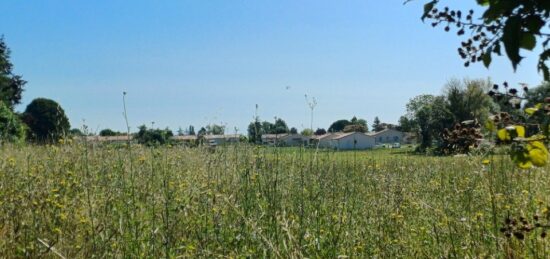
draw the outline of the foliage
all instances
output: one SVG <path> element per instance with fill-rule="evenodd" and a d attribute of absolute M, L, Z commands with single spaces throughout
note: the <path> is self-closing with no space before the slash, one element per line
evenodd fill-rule
<path fill-rule="evenodd" d="M 459 10 L 453 10 L 448 7 L 438 9 L 439 0 L 432 0 L 425 4 L 422 19 L 432 19 L 432 26 L 445 25 L 445 31 L 450 31 L 451 25 L 456 25 L 458 35 L 471 35 L 468 40 L 463 41 L 458 53 L 464 61 L 464 65 L 468 67 L 471 63 L 482 62 L 487 67 L 491 65 L 493 53 L 500 56 L 502 47 L 515 70 L 523 58 L 519 50 L 532 51 L 536 49 L 540 51 L 538 65 L 538 69 L 543 75 L 545 80 L 550 80 L 550 72 L 546 63 L 550 57 L 550 50 L 548 44 L 550 40 L 547 24 L 550 17 L 550 2 L 546 0 L 514 1 L 490 0 L 477 0 L 478 4 L 484 9 L 484 14 L 475 18 L 473 9 L 466 12 Z"/>
<path fill-rule="evenodd" d="M 274 134 L 278 134 L 289 133 L 289 129 L 286 123 L 283 119 L 279 118 L 276 118 L 275 122 L 273 125 L 272 131 L 268 133 Z"/>
<path fill-rule="evenodd" d="M 173 132 L 167 128 L 163 130 L 161 129 L 149 129 L 144 125 L 138 127 L 139 131 L 135 134 L 134 138 L 139 142 L 137 143 L 143 144 L 148 146 L 152 146 L 168 144 L 171 142 L 171 137 L 173 136 Z"/>
<path fill-rule="evenodd" d="M 20 75 L 13 74 L 13 65 L 10 61 L 10 50 L 7 46 L 5 42 L 3 37 L 0 37 L 0 102 L 4 102 L 8 107 L 9 109 L 13 109 L 14 106 L 20 103 L 26 82 L 22 78 Z"/>
<path fill-rule="evenodd" d="M 409 155 L 391 150 L 340 152 L 298 148 L 262 148 L 246 145 L 219 147 L 214 151 L 206 148 L 185 149 L 165 146 L 157 148 L 134 145 L 130 149 L 107 146 L 92 147 L 81 143 L 57 146 L 0 146 L 0 219 L 3 224 L 0 233 L 0 251 L 8 257 L 35 258 L 220 258 L 418 258 L 549 258 L 550 240 L 542 234 L 546 227 L 534 228 L 536 224 L 548 226 L 549 166 L 533 170 L 528 174 L 520 173 L 510 160 L 495 155 L 490 164 L 482 165 L 482 157 L 434 157 Z M 525 228 L 524 220 L 534 227 Z"/>
<path fill-rule="evenodd" d="M 349 124 L 351 125 L 347 125 L 343 130 L 343 132 L 358 132 L 365 133 L 369 130 L 363 125 L 359 124 Z"/>
<path fill-rule="evenodd" d="M 445 129 L 450 127 L 454 124 L 452 112 L 450 112 L 446 100 L 444 96 L 420 95 L 411 99 L 407 104 L 407 112 L 406 116 L 407 120 L 411 125 L 410 127 L 414 130 L 420 138 L 420 142 L 419 151 L 424 151 L 435 143 L 441 142 L 441 134 Z"/>
<path fill-rule="evenodd" d="M 81 129 L 77 128 L 72 128 L 74 129 L 70 129 L 69 134 L 73 136 L 85 136 L 85 135 L 84 131 L 83 133 Z"/>
<path fill-rule="evenodd" d="M 314 133 L 314 135 L 323 135 L 327 133 L 327 131 L 323 128 L 318 128 Z"/>
<path fill-rule="evenodd" d="M 13 112 L 4 102 L 0 101 L 0 142 L 24 142 L 26 133 L 26 128 L 24 124 L 20 119 L 18 115 Z"/>
<path fill-rule="evenodd" d="M 313 136 L 314 134 L 314 133 L 311 129 L 307 128 L 305 129 L 303 129 L 300 134 L 304 136 Z"/>
<path fill-rule="evenodd" d="M 190 125 L 188 129 L 188 130 L 187 134 L 190 135 L 195 135 L 195 133 L 194 126 Z"/>
<path fill-rule="evenodd" d="M 297 128 L 293 127 L 292 127 L 289 132 L 291 134 L 298 134 L 298 132 Z"/>
<path fill-rule="evenodd" d="M 348 130 L 353 128 L 354 129 L 363 130 L 361 131 L 367 132 L 368 128 L 366 120 L 362 119 L 358 119 L 358 118 L 354 116 L 350 121 L 344 119 L 333 122 L 327 131 L 332 133 L 335 132 L 343 132 L 348 125 L 354 125 L 354 127 L 348 127 Z"/>
<path fill-rule="evenodd" d="M 260 143 L 261 141 L 261 136 L 263 133 L 262 123 L 260 123 L 259 121 L 255 121 L 250 123 L 247 129 L 249 143 Z"/>
<path fill-rule="evenodd" d="M 23 114 L 23 120 L 30 129 L 31 137 L 32 138 L 39 142 L 56 142 L 68 133 L 69 133 L 70 125 L 69 121 L 62 107 L 56 102 L 52 100 L 44 98 L 36 98 L 26 108 L 25 112 Z"/>
<path fill-rule="evenodd" d="M 328 129 L 328 132 L 334 133 L 335 132 L 340 132 L 344 130 L 345 126 L 350 125 L 351 123 L 350 121 L 345 119 L 340 119 L 342 120 L 338 120 L 332 123 Z"/>
<path fill-rule="evenodd" d="M 452 129 L 444 129 L 441 138 L 442 138 L 442 142 L 439 148 L 440 153 L 447 155 L 454 154 L 468 154 L 472 149 L 477 148 L 483 137 L 481 133 L 481 127 L 479 123 L 472 120 L 461 123 L 457 123 Z"/>
<path fill-rule="evenodd" d="M 210 124 L 205 127 L 206 131 L 206 134 L 211 135 L 223 135 L 225 131 L 225 126 L 221 125 L 214 124 Z"/>
<path fill-rule="evenodd" d="M 372 129 L 374 132 L 378 132 L 384 129 L 381 124 L 380 120 L 377 115 L 373 120 Z"/>
<path fill-rule="evenodd" d="M 125 133 L 123 133 L 111 130 L 112 129 L 104 129 L 99 132 L 100 137 L 101 136 L 114 136 L 125 135 Z"/>

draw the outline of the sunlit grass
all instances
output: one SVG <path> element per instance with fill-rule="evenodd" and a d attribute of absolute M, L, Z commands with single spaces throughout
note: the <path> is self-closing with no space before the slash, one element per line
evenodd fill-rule
<path fill-rule="evenodd" d="M 548 242 L 540 236 L 540 230 L 534 230 L 523 240 L 506 237 L 500 230 L 508 216 L 529 218 L 538 213 L 543 217 L 550 198 L 548 167 L 521 172 L 507 159 L 494 158 L 488 165 L 482 157 L 428 157 L 409 154 L 395 150 L 338 152 L 296 148 L 282 149 L 257 147 L 244 145 L 223 147 L 215 149 L 168 147 L 154 149 L 133 146 L 130 153 L 127 148 L 95 147 L 72 144 L 56 146 L 4 146 L 0 148 L 0 251 L 3 257 L 63 256 L 67 258 L 112 257 L 158 257 L 162 256 L 207 257 L 332 257 L 345 256 L 362 258 L 429 257 L 497 257 L 516 256 L 547 257 Z"/>

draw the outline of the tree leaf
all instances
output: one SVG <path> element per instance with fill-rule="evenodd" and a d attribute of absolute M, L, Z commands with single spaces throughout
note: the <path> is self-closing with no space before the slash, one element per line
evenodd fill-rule
<path fill-rule="evenodd" d="M 424 12 L 421 18 L 422 21 L 424 21 L 427 16 L 432 10 L 434 7 L 436 3 L 437 5 L 438 0 L 434 0 L 430 2 L 429 2 L 424 5 Z"/>
<path fill-rule="evenodd" d="M 521 34 L 522 34 L 521 29 L 521 17 L 517 16 L 513 16 L 508 18 L 505 24 L 503 31 L 503 35 L 501 39 L 503 43 L 508 57 L 511 62 L 515 71 L 517 69 L 517 65 L 521 62 L 522 57 L 519 54 Z"/>
<path fill-rule="evenodd" d="M 528 33 L 524 32 L 520 35 L 522 35 L 520 43 L 521 48 L 529 50 L 533 50 L 535 48 L 536 44 L 536 40 L 535 36 L 531 33 Z"/>
<path fill-rule="evenodd" d="M 492 61 L 491 53 L 492 51 L 491 49 L 487 49 L 489 50 L 485 53 L 484 53 L 482 57 L 484 66 L 488 69 Z"/>

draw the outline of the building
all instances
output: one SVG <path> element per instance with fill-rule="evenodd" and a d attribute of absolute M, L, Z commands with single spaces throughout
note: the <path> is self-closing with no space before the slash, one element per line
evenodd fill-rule
<path fill-rule="evenodd" d="M 175 143 L 182 144 L 187 146 L 196 144 L 197 140 L 197 136 L 195 135 L 177 135 L 179 136 L 174 136 L 171 138 Z"/>
<path fill-rule="evenodd" d="M 361 132 L 351 132 L 347 133 L 339 132 L 337 133 L 329 133 L 324 135 L 316 136 L 312 138 L 313 145 L 322 148 L 328 148 L 340 150 L 348 150 L 369 149 L 375 147 L 375 141 L 373 137 Z"/>
<path fill-rule="evenodd" d="M 240 142 L 242 136 L 239 134 L 231 134 L 227 135 L 205 135 L 203 136 L 205 141 L 204 143 L 206 143 L 210 145 L 211 146 L 216 146 L 231 143 L 236 143 Z"/>
<path fill-rule="evenodd" d="M 375 144 L 378 145 L 386 144 L 401 143 L 403 142 L 404 134 L 403 132 L 394 129 L 389 129 L 389 128 L 376 132 L 371 132 L 367 134 L 375 138 Z"/>
<path fill-rule="evenodd" d="M 113 144 L 118 143 L 126 143 L 130 140 L 131 141 L 134 139 L 132 135 L 129 136 L 125 135 L 122 135 L 118 136 L 86 136 L 86 142 L 101 143 Z"/>
<path fill-rule="evenodd" d="M 263 134 L 261 137 L 262 143 L 263 145 L 276 146 L 305 146 L 309 144 L 310 140 L 310 138 L 306 136 L 299 134 L 292 134 L 284 133 L 282 134 Z"/>

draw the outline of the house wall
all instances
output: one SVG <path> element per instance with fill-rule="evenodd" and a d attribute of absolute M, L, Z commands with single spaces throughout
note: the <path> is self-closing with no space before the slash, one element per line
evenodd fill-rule
<path fill-rule="evenodd" d="M 375 145 L 375 141 L 373 137 L 367 135 L 362 133 L 357 132 L 348 136 L 337 139 L 332 140 L 333 146 L 334 147 L 340 150 L 366 149 L 373 148 Z"/>
<path fill-rule="evenodd" d="M 309 142 L 309 138 L 299 134 L 295 134 L 287 136 L 282 140 L 284 142 L 285 146 L 298 146 L 307 145 Z"/>
<path fill-rule="evenodd" d="M 376 144 L 399 143 L 402 143 L 403 139 L 403 132 L 398 131 L 394 130 L 388 130 L 386 131 L 380 132 L 374 135 Z"/>

